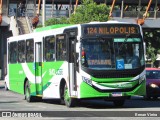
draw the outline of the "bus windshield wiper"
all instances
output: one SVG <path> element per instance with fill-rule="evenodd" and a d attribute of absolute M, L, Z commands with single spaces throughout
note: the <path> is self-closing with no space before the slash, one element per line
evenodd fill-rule
<path fill-rule="evenodd" d="M 127 41 L 130 36 L 131 38 L 130 34 L 127 34 L 124 41 L 119 48 L 120 52 L 121 51 L 124 45 Z"/>

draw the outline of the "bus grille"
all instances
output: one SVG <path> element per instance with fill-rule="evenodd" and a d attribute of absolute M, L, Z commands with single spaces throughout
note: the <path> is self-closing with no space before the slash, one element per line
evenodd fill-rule
<path fill-rule="evenodd" d="M 114 71 L 100 72 L 92 72 L 91 75 L 96 78 L 123 78 L 130 77 L 134 77 L 141 73 L 144 69 L 143 67 L 138 69 L 132 70 L 118 71 Z"/>

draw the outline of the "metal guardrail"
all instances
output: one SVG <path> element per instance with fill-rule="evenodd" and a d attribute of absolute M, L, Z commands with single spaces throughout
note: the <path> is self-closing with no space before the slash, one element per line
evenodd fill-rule
<path fill-rule="evenodd" d="M 125 18 L 125 17 L 132 18 L 143 18 L 143 13 L 144 15 L 145 11 L 123 11 L 123 13 L 122 17 Z M 147 15 L 147 18 L 160 18 L 160 11 L 155 11 L 157 12 L 153 11 L 149 11 Z M 112 15 L 114 16 L 112 17 L 121 17 L 121 11 L 113 11 Z"/>
<path fill-rule="evenodd" d="M 69 10 L 54 10 L 54 11 L 50 9 L 46 11 L 46 17 L 69 17 Z"/>
<path fill-rule="evenodd" d="M 63 17 L 61 16 L 65 17 L 69 17 L 69 10 L 58 10 L 46 9 L 46 15 L 47 19 L 49 16 L 50 18 L 53 17 Z M 35 16 L 35 12 L 34 9 L 27 9 L 25 13 L 26 13 L 25 16 L 27 14 L 28 17 L 34 17 Z M 18 14 L 18 10 L 16 9 L 9 9 L 9 10 L 8 16 L 17 16 Z M 42 13 L 42 10 L 39 12 Z"/>

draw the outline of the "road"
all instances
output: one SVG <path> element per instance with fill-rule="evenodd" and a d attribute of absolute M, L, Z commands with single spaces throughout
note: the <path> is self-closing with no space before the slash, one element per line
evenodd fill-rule
<path fill-rule="evenodd" d="M 78 117 L 87 117 L 88 119 L 91 117 L 98 117 L 98 119 L 104 119 L 105 116 L 109 119 L 119 118 L 122 117 L 122 118 L 127 120 L 129 116 L 130 117 L 132 117 L 130 119 L 134 118 L 135 119 L 134 117 L 142 119 L 146 118 L 151 119 L 153 116 L 155 120 L 160 118 L 160 107 L 160 99 L 154 100 L 145 101 L 142 97 L 133 97 L 129 100 L 126 100 L 126 101 L 123 107 L 118 108 L 114 106 L 112 102 L 108 102 L 101 100 L 84 100 L 80 102 L 77 106 L 72 108 L 68 108 L 64 105 L 60 105 L 58 101 L 54 100 L 46 100 L 29 103 L 26 102 L 23 95 L 18 94 L 11 91 L 5 91 L 3 85 L 0 85 L 0 116 L 2 116 L 2 112 L 6 112 L 6 111 L 17 113 L 17 114 L 12 115 L 17 118 L 18 112 L 21 117 L 25 117 L 29 115 L 31 115 L 30 117 L 49 117 L 48 118 L 55 116 L 58 119 L 63 118 L 61 119 L 71 117 L 78 119 Z M 35 116 L 32 114 L 32 115 L 29 113 L 33 113 L 35 114 Z M 8 118 L 3 118 L 3 120 L 7 119 Z"/>

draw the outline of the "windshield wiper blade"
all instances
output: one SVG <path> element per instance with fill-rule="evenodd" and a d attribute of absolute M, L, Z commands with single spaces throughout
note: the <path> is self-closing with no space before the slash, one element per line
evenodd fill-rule
<path fill-rule="evenodd" d="M 129 34 L 127 34 L 124 41 L 119 48 L 120 52 L 121 51 L 124 45 L 127 41 L 130 36 L 131 38 L 131 35 Z"/>

